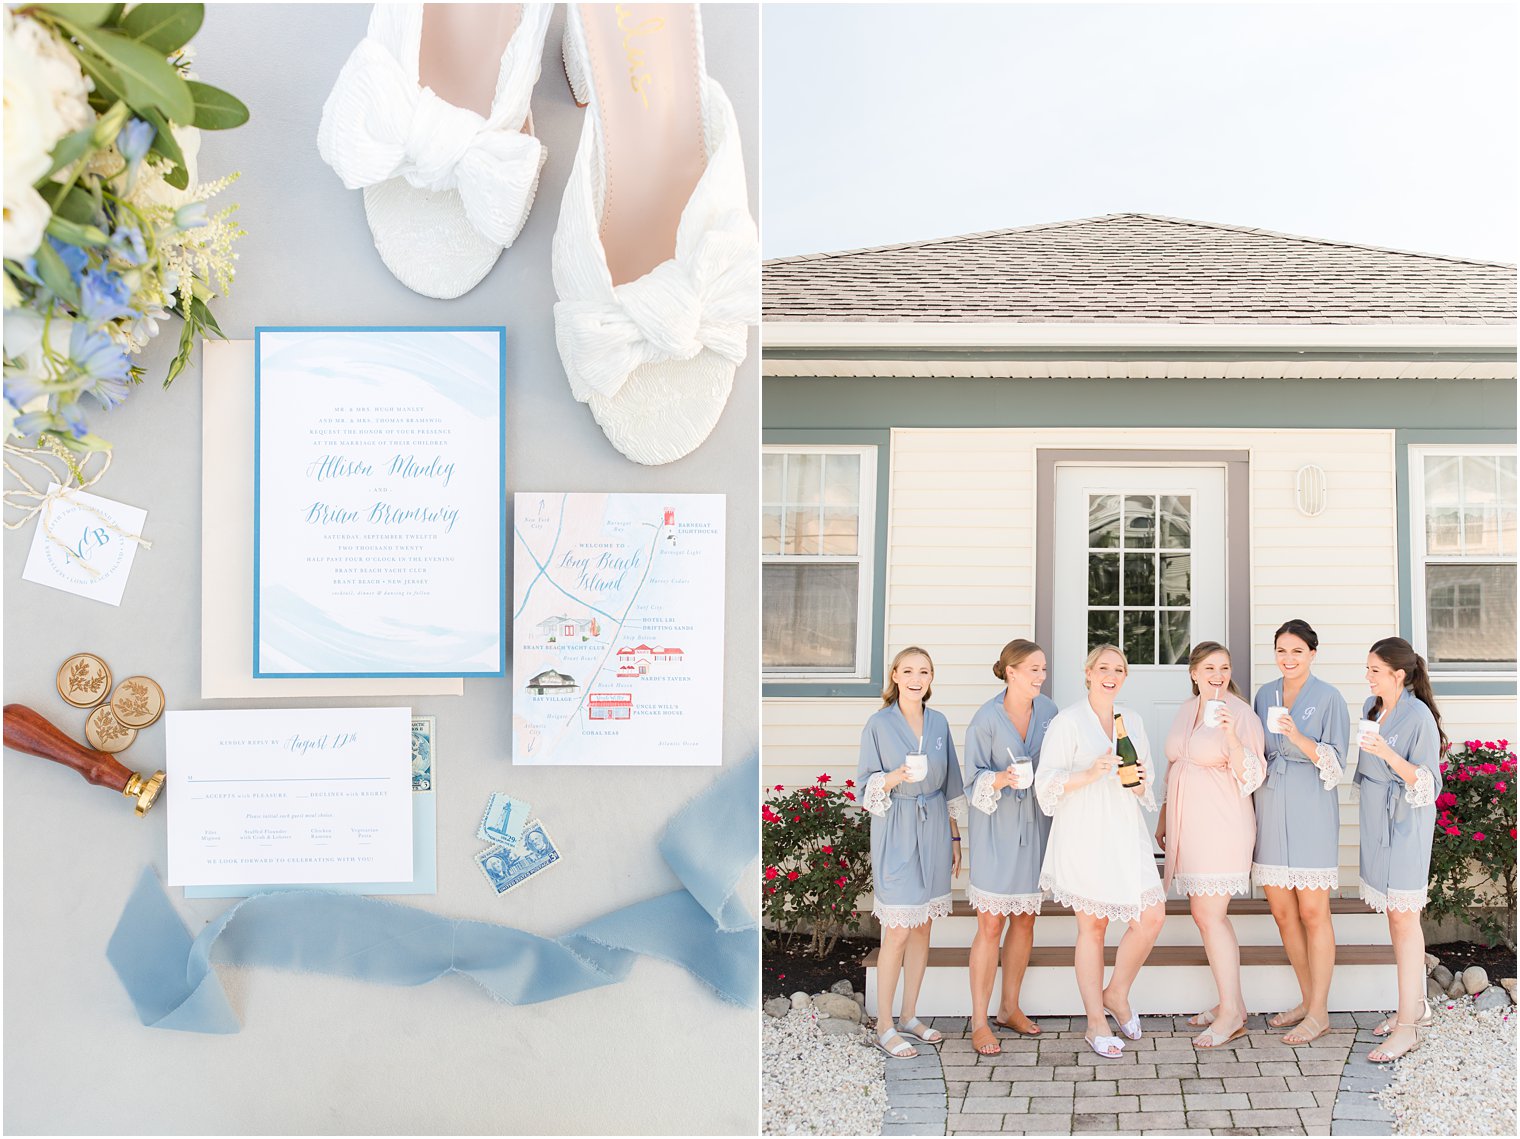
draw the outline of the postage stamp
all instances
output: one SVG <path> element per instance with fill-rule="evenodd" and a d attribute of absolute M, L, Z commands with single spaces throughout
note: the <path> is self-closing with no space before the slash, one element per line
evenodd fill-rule
<path fill-rule="evenodd" d="M 508 893 L 525 883 L 528 879 L 558 862 L 561 856 L 541 823 L 536 820 L 529 820 L 518 847 L 512 851 L 494 845 L 478 853 L 475 859 L 498 896 Z"/>
<path fill-rule="evenodd" d="M 412 774 L 412 792 L 434 791 L 434 769 L 436 720 L 431 716 L 413 717 L 411 722 Z"/>
<path fill-rule="evenodd" d="M 477 831 L 477 836 L 486 842 L 509 849 L 516 848 L 527 824 L 530 809 L 529 804 L 516 799 L 503 792 L 496 792 L 491 795 Z"/>

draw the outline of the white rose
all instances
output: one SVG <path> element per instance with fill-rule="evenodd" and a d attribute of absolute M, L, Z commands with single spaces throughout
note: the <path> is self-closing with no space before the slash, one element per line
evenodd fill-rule
<path fill-rule="evenodd" d="M 41 243 L 45 229 L 51 217 L 51 208 L 29 182 L 11 179 L 8 173 L 4 190 L 3 251 L 6 258 L 20 261 L 34 254 Z M 7 154 L 10 147 L 7 138 Z"/>
<path fill-rule="evenodd" d="M 22 30 L 33 25 L 30 21 L 19 18 L 7 11 L 4 51 L 4 177 L 7 190 L 18 184 L 30 185 L 43 175 L 51 164 L 49 153 L 63 132 L 63 124 L 47 95 L 41 65 L 26 43 L 32 38 Z M 6 195 L 6 222 L 9 227 L 10 196 Z"/>

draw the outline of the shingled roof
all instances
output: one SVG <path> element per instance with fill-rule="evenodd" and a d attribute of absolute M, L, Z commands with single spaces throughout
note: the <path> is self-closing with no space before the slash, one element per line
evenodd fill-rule
<path fill-rule="evenodd" d="M 1255 324 L 1514 324 L 1517 271 L 1513 265 L 1386 249 L 1134 212 L 889 246 L 775 259 L 763 265 L 763 313 L 765 321 Z"/>

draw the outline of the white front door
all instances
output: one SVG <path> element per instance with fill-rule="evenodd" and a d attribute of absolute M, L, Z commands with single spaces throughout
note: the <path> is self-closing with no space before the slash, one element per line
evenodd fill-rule
<path fill-rule="evenodd" d="M 1055 468 L 1055 515 L 1052 588 L 1053 654 L 1057 663 L 1051 678 L 1051 696 L 1063 708 L 1085 695 L 1081 663 L 1092 645 L 1107 642 L 1121 646 L 1129 659 L 1129 674 L 1119 701 L 1141 713 L 1156 767 L 1158 801 L 1165 776 L 1164 741 L 1178 707 L 1191 696 L 1186 660 L 1193 644 L 1208 639 L 1227 644 L 1226 600 L 1225 466 L 1218 464 L 1145 463 L 1139 460 L 1121 465 L 1058 463 Z"/>

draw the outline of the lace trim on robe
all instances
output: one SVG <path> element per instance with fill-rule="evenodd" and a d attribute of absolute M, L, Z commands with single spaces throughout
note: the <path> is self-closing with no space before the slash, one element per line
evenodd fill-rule
<path fill-rule="evenodd" d="M 863 793 L 861 806 L 873 816 L 884 817 L 891 805 L 890 794 L 885 787 L 885 773 L 878 772 L 873 774 L 867 779 Z"/>
<path fill-rule="evenodd" d="M 952 911 L 952 897 L 948 893 L 920 905 L 894 905 L 873 901 L 872 914 L 883 927 L 913 928 L 924 924 L 932 919 L 949 917 Z"/>
<path fill-rule="evenodd" d="M 1079 911 L 1110 920 L 1130 922 L 1138 919 L 1143 912 L 1152 906 L 1163 903 L 1165 899 L 1165 890 L 1159 885 L 1145 890 L 1137 903 L 1130 904 L 1109 902 L 1090 899 L 1069 893 L 1042 872 L 1040 883 L 1041 889 L 1048 892 L 1052 901 Z"/>
<path fill-rule="evenodd" d="M 1185 896 L 1224 896 L 1250 893 L 1250 876 L 1248 872 L 1236 874 L 1174 874 L 1171 881 L 1173 889 Z"/>
<path fill-rule="evenodd" d="M 1001 790 L 994 785 L 999 773 L 991 771 L 985 771 L 979 774 L 973 785 L 972 795 L 970 797 L 970 806 L 990 816 L 997 810 Z"/>
<path fill-rule="evenodd" d="M 970 884 L 967 893 L 967 901 L 976 911 L 1006 916 L 1016 914 L 1039 914 L 1043 895 L 1039 892 L 1028 894 L 1000 894 L 981 890 Z"/>
<path fill-rule="evenodd" d="M 1414 782 L 1407 787 L 1404 796 L 1405 802 L 1412 807 L 1419 807 L 1430 806 L 1434 804 L 1436 795 L 1433 776 L 1429 769 L 1422 767 L 1418 771 Z"/>
<path fill-rule="evenodd" d="M 967 799 L 963 793 L 948 801 L 947 806 L 950 818 L 963 826 L 967 824 L 968 818 Z"/>
<path fill-rule="evenodd" d="M 1253 863 L 1252 874 L 1256 885 L 1305 890 L 1333 890 L 1339 887 L 1338 868 L 1307 868 Z"/>
<path fill-rule="evenodd" d="M 1380 913 L 1385 913 L 1389 911 L 1414 912 L 1425 908 L 1428 898 L 1428 891 L 1424 888 L 1413 890 L 1388 890 L 1386 894 L 1370 886 L 1363 880 L 1359 879 L 1359 897 L 1370 907 Z"/>
<path fill-rule="evenodd" d="M 1322 742 L 1317 744 L 1315 764 L 1319 771 L 1322 783 L 1327 790 L 1336 787 L 1344 777 L 1344 770 L 1338 753 L 1332 745 Z"/>
<path fill-rule="evenodd" d="M 1047 815 L 1053 815 L 1064 797 L 1067 783 L 1070 773 L 1065 771 L 1045 781 L 1036 780 L 1036 790 L 1037 800 L 1042 811 Z"/>
<path fill-rule="evenodd" d="M 1246 797 L 1250 795 L 1261 786 L 1265 779 L 1266 769 L 1264 761 L 1247 748 L 1244 752 L 1244 771 L 1239 783 L 1241 797 Z"/>

